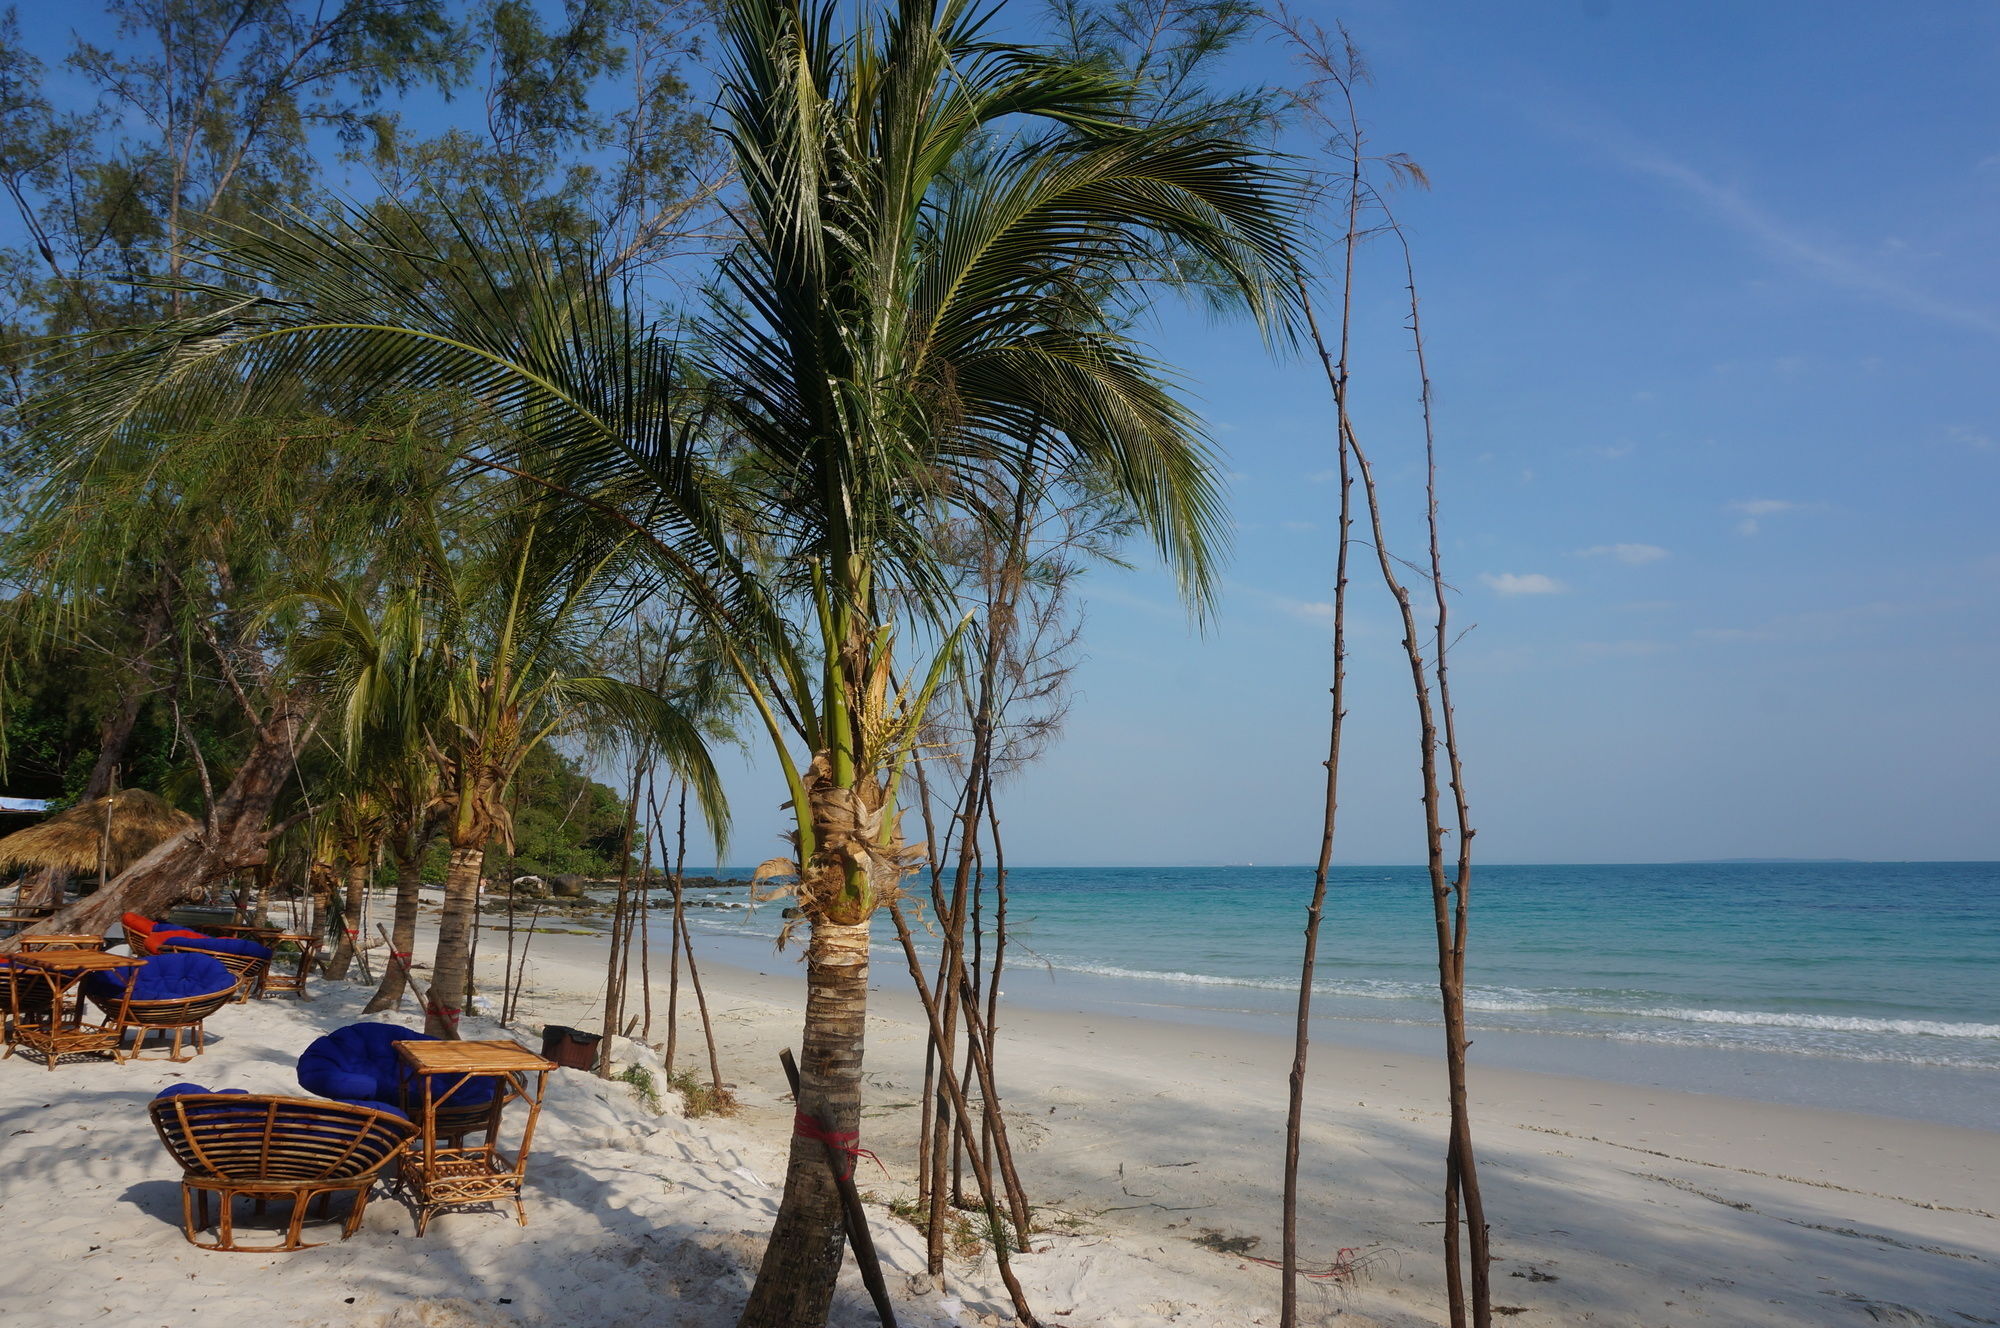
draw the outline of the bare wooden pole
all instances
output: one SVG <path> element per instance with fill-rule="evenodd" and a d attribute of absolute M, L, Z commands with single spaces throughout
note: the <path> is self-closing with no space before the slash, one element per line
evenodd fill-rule
<path fill-rule="evenodd" d="M 710 1015 L 684 914 L 684 865 L 686 836 L 688 787 L 683 782 L 678 803 L 677 857 L 673 878 L 675 909 L 687 965 L 690 985 L 695 995 L 710 1064 L 712 1089 L 719 1095 L 723 1090 L 718 1051 Z"/>
<path fill-rule="evenodd" d="M 1040 1328 L 1013 1269 L 992 1179 L 971 1131 L 971 1119 L 960 1087 L 954 1076 L 946 1072 L 939 1079 L 951 1099 L 959 1138 L 969 1156 L 993 1238 L 998 1269 L 1012 1299 L 1021 1328 Z M 929 986 L 910 931 L 899 904 L 891 902 L 889 909 L 934 1039 L 943 1039 L 938 1005 Z M 1025 1245 L 1027 1234 L 1025 1226 L 1017 1226 L 1015 1239 Z"/>
<path fill-rule="evenodd" d="M 1316 977 L 1318 941 L 1324 912 L 1336 834 L 1341 750 L 1345 712 L 1346 642 L 1345 626 L 1349 577 L 1352 481 L 1350 454 L 1342 436 L 1337 443 L 1340 490 L 1334 597 L 1333 660 L 1328 751 L 1324 766 L 1324 802 L 1320 843 L 1306 921 L 1297 1006 L 1293 1058 L 1288 1081 L 1288 1102 L 1283 1176 L 1280 1328 L 1296 1328 L 1297 1312 L 1299 1175 L 1312 1002 Z M 1337 367 L 1321 355 L 1338 392 L 1344 393 L 1346 377 L 1344 331 L 1342 362 Z"/>
<path fill-rule="evenodd" d="M 622 841 L 623 850 L 611 927 L 605 986 L 603 1029 L 596 1069 L 599 1078 L 609 1078 L 611 1071 L 613 1039 L 622 1031 L 622 975 L 623 930 L 627 925 L 627 911 L 630 877 L 630 858 L 637 812 L 637 768 L 636 758 Z"/>

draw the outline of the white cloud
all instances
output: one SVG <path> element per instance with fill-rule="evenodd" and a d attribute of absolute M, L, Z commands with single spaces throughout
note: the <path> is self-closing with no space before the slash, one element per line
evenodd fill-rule
<path fill-rule="evenodd" d="M 1728 505 L 1731 509 L 1753 517 L 1759 517 L 1798 509 L 1802 505 L 1789 500 L 1765 499 L 1735 501 Z"/>
<path fill-rule="evenodd" d="M 1643 543 L 1618 543 L 1607 545 L 1600 545 L 1578 550 L 1576 557 L 1610 557 L 1629 565 L 1643 565 L 1669 557 L 1669 551 L 1661 546 Z"/>
<path fill-rule="evenodd" d="M 1314 531 L 1318 529 L 1317 523 L 1309 521 L 1291 520 L 1280 521 L 1281 529 L 1294 533 Z"/>
<path fill-rule="evenodd" d="M 1541 573 L 1529 573 L 1525 574 L 1507 573 L 1494 574 L 1484 573 L 1478 578 L 1483 584 L 1503 595 L 1543 595 L 1563 593 L 1569 588 L 1558 580 Z"/>
<path fill-rule="evenodd" d="M 1853 249 L 1816 237 L 1771 211 L 1742 190 L 1713 179 L 1687 164 L 1669 157 L 1601 116 L 1560 122 L 1556 127 L 1594 144 L 1628 169 L 1655 178 L 1695 200 L 1723 225 L 1740 234 L 1777 259 L 1821 282 L 1869 296 L 1914 314 L 1991 334 L 2000 333 L 2000 319 L 1989 309 L 1963 304 L 1908 284 L 1892 271 L 1894 260 L 1875 255 L 1861 256 Z"/>
<path fill-rule="evenodd" d="M 1728 509 L 1743 515 L 1736 528 L 1739 534 L 1749 536 L 1757 534 L 1761 527 L 1761 518 L 1786 512 L 1801 510 L 1805 505 L 1788 500 L 1769 499 L 1738 500 L 1727 505 Z"/>

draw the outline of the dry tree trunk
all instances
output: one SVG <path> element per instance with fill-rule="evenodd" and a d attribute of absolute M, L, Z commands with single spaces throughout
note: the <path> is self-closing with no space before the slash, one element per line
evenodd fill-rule
<path fill-rule="evenodd" d="M 1330 353 L 1306 288 L 1300 289 L 1308 329 L 1334 395 L 1342 468 L 1342 558 L 1346 555 L 1352 477 L 1360 478 L 1377 565 L 1383 582 L 1397 603 L 1420 732 L 1420 770 L 1446 1050 L 1450 1118 L 1443 1231 L 1448 1302 L 1452 1328 L 1464 1328 L 1469 1314 L 1475 1328 L 1490 1328 L 1489 1250 L 1471 1137 L 1465 1067 L 1464 954 L 1472 835 L 1449 691 L 1449 617 L 1439 538 L 1434 420 L 1409 243 L 1378 189 L 1367 179 L 1366 162 L 1381 161 L 1394 176 L 1422 184 L 1424 176 L 1406 157 L 1366 155 L 1354 88 L 1367 77 L 1365 65 L 1343 28 L 1339 55 L 1327 33 L 1280 8 L 1274 22 L 1318 76 L 1297 103 L 1332 132 L 1347 165 L 1346 262 L 1338 360 Z M 1383 215 L 1378 230 L 1393 234 L 1402 248 L 1413 341 L 1418 364 L 1426 465 L 1427 568 L 1437 615 L 1431 633 L 1433 657 L 1428 663 L 1414 603 L 1389 550 L 1379 491 L 1369 458 L 1359 443 L 1349 407 L 1347 360 L 1354 281 L 1353 256 L 1363 232 L 1359 218 L 1365 202 Z M 1288 1130 L 1284 1328 L 1294 1325 L 1295 1125 Z M 1439 773 L 1439 714 L 1459 842 L 1455 877 L 1446 867 Z M 1297 1075 L 1302 1076 L 1309 960 L 1302 989 Z M 1470 1228 L 1470 1305 L 1459 1227 L 1461 1211 Z M 1344 107 L 1338 119 L 1320 109 L 1320 99 L 1331 87 Z M 1329 770 L 1326 834 L 1333 833 L 1335 787 Z"/>
<path fill-rule="evenodd" d="M 1333 652 L 1328 752 L 1325 763 L 1322 831 L 1304 936 L 1292 1061 L 1288 1082 L 1288 1102 L 1283 1173 L 1280 1328 L 1296 1328 L 1297 1314 L 1299 1170 L 1313 990 L 1317 964 L 1317 949 L 1336 834 L 1340 759 L 1345 713 L 1346 640 L 1345 631 L 1351 544 L 1353 475 L 1345 428 L 1337 424 L 1336 439 L 1339 504 L 1334 595 Z M 1301 283 L 1300 292 L 1314 342 L 1336 403 L 1337 419 L 1345 416 L 1349 377 L 1355 258 L 1359 240 L 1359 216 L 1362 194 L 1362 161 L 1357 143 L 1351 161 L 1343 255 L 1338 360 L 1330 357 L 1312 310 L 1310 291 Z"/>
<path fill-rule="evenodd" d="M 1491 1315 L 1487 1239 L 1470 1129 L 1465 1053 L 1467 1044 L 1464 1005 L 1463 951 L 1470 829 L 1459 779 L 1455 733 L 1447 755 L 1460 819 L 1459 877 L 1454 881 L 1447 869 L 1437 759 L 1440 743 L 1438 713 L 1449 694 L 1433 699 L 1433 665 L 1427 665 L 1412 596 L 1394 569 L 1394 558 L 1388 551 L 1378 490 L 1370 461 L 1356 439 L 1350 423 L 1343 418 L 1343 430 L 1361 481 L 1380 570 L 1398 605 L 1420 726 L 1420 761 L 1427 840 L 1426 861 L 1431 884 L 1445 1030 L 1450 1118 L 1446 1184 L 1446 1218 L 1443 1231 L 1450 1312 L 1454 1328 L 1466 1324 L 1465 1264 L 1460 1245 L 1460 1204 L 1471 1230 L 1471 1321 L 1475 1328 L 1490 1328 Z M 1441 655 L 1445 648 L 1441 619 L 1436 646 Z M 1434 481 L 1431 502 L 1435 521 Z"/>
<path fill-rule="evenodd" d="M 683 823 L 676 851 L 676 867 L 669 879 L 673 900 L 670 916 L 669 979 L 666 1044 L 663 1053 L 664 1066 L 670 1076 L 674 1071 L 678 1046 L 678 1023 L 682 938 L 685 922 L 679 865 L 685 859 L 685 827 Z M 654 832 L 653 838 L 657 839 L 664 825 L 664 816 L 654 787 L 649 780 L 648 795 L 649 813 Z M 669 793 L 673 790 L 670 780 Z"/>
<path fill-rule="evenodd" d="M 155 915 L 183 899 L 198 897 L 211 882 L 266 861 L 269 841 L 280 831 L 267 826 L 271 812 L 296 763 L 297 750 L 312 726 L 306 701 L 281 696 L 260 719 L 252 748 L 214 804 L 210 818 L 165 840 L 88 897 L 65 906 L 40 924 L 42 931 L 106 934 L 125 911 Z M 19 936 L 0 940 L 0 953 L 18 948 Z"/>
<path fill-rule="evenodd" d="M 687 809 L 688 789 L 685 783 L 681 787 L 678 802 L 676 858 L 672 880 L 675 916 L 681 943 L 684 949 L 690 984 L 695 996 L 710 1063 L 712 1089 L 719 1098 L 723 1090 L 718 1051 L 711 1018 L 692 945 L 690 929 L 686 925 L 684 905 L 684 871 L 687 836 Z"/>
<path fill-rule="evenodd" d="M 1433 818 L 1431 868 L 1439 934 L 1441 981 L 1446 990 L 1448 1074 L 1452 1099 L 1448 1184 L 1463 1199 L 1469 1250 L 1472 1310 L 1476 1328 L 1487 1328 L 1491 1315 L 1489 1238 L 1472 1139 L 1466 1079 L 1465 973 L 1464 960 L 1468 926 L 1471 847 L 1476 831 L 1471 824 L 1449 676 L 1450 628 L 1449 602 L 1443 575 L 1438 510 L 1434 411 L 1413 261 L 1406 234 L 1394 227 L 1403 255 L 1410 310 L 1409 326 L 1418 373 L 1425 439 L 1428 564 L 1435 612 L 1433 654 L 1446 774 L 1451 795 L 1458 850 L 1449 887 L 1453 907 L 1448 935 L 1435 883 L 1445 878 L 1434 796 L 1426 804 Z M 1426 776 L 1435 785 L 1435 765 Z M 1455 1226 L 1447 1220 L 1447 1232 L 1455 1234 Z"/>
<path fill-rule="evenodd" d="M 596 1070 L 601 1079 L 611 1075 L 613 1038 L 622 1031 L 625 977 L 623 964 L 629 953 L 630 863 L 636 823 L 639 791 L 639 770 L 636 760 L 629 788 L 630 797 L 621 845 L 622 849 L 619 877 L 609 938 L 603 1029 Z"/>
<path fill-rule="evenodd" d="M 919 1099 L 920 1110 L 915 1167 L 918 1204 L 927 1206 L 931 1189 L 932 1134 L 936 1104 L 935 1074 L 938 1043 L 927 1034 L 922 1086 Z M 913 762 L 927 844 L 939 846 L 927 771 L 927 762 L 919 757 Z M 942 896 L 943 847 L 937 847 L 928 857 L 927 868 L 930 878 L 930 896 L 934 902 Z M 936 1262 L 936 1250 L 932 1249 L 929 1260 Z"/>
<path fill-rule="evenodd" d="M 993 1179 L 971 1131 L 970 1116 L 960 1085 L 948 1072 L 940 1078 L 952 1101 L 959 1145 L 969 1157 L 994 1242 L 997 1267 L 1012 1299 L 1021 1328 L 1038 1328 L 1038 1322 L 1013 1271 L 1002 1219 L 998 1207 Z M 938 1005 L 925 976 L 910 930 L 898 904 L 892 902 L 888 908 L 895 923 L 909 970 L 925 1011 L 932 1038 L 942 1041 L 943 1035 Z M 1015 1244 L 1025 1250 L 1027 1229 L 1017 1212 Z"/>

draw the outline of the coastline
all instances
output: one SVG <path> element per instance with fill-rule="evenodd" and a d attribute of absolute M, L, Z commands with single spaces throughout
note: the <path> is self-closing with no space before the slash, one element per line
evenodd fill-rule
<path fill-rule="evenodd" d="M 1978 1321 L 2000 1302 L 2000 1178 L 1992 1132 L 1960 1126 L 1483 1065 L 1474 1056 L 1475 1113 L 1494 1241 L 1496 1303 L 1520 1309 L 1516 1323 L 1718 1323 L 1760 1325 Z M 1276 1255 L 1277 1173 L 1289 1039 L 1230 1024 L 1167 1020 L 1122 1010 L 1064 1011 L 1009 1001 L 998 1043 L 1009 1125 L 1030 1198 L 1120 1240 L 1137 1239 L 1178 1276 L 1200 1283 L 1186 1309 L 1230 1306 L 1253 1323 L 1274 1300 L 1274 1272 L 1194 1242 L 1255 1238 L 1255 1253 Z M 1359 1250 L 1367 1271 L 1353 1287 L 1315 1287 L 1326 1310 L 1385 1325 L 1440 1322 L 1442 1297 L 1426 1232 L 1434 1231 L 1442 1154 L 1441 1067 L 1435 1056 L 1316 1037 L 1307 1131 L 1302 1255 L 1309 1265 Z M 724 1073 L 744 1108 L 728 1126 L 765 1154 L 760 1173 L 776 1175 L 791 1123 L 774 1056 L 798 1036 L 804 985 L 789 954 L 752 967 L 718 960 L 712 936 L 695 933 Z M 890 1176 L 873 1179 L 884 1200 L 909 1191 L 924 1036 L 906 972 L 879 959 L 871 976 L 866 1145 L 879 1152 Z M 544 1022 L 601 1028 L 603 952 L 599 936 L 537 934 L 517 1028 L 531 1039 Z M 681 1025 L 682 1064 L 702 1065 L 698 1025 L 688 1009 Z M 481 972 L 496 976 L 505 950 L 492 930 L 481 933 Z M 664 964 L 655 974 L 655 1043 L 664 1038 Z"/>

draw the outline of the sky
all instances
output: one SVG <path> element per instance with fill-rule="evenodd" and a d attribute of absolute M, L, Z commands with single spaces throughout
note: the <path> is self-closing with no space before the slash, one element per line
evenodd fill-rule
<path fill-rule="evenodd" d="M 1395 198 L 1415 250 L 1437 417 L 1445 556 L 1462 638 L 1452 662 L 1479 859 L 1496 862 L 1644 862 L 1729 857 L 2000 859 L 2000 629 L 2000 249 L 2000 7 L 1963 0 L 1927 4 L 1523 2 L 1362 0 L 1300 9 L 1347 25 L 1375 71 L 1361 105 L 1372 145 L 1419 161 L 1433 185 Z M 1172 310 L 1154 331 L 1226 456 L 1237 536 L 1217 612 L 1195 627 L 1156 568 L 1091 573 L 1075 701 L 1062 743 L 1002 790 L 1010 860 L 1019 865 L 1298 863 L 1318 847 L 1330 656 L 1334 457 L 1325 382 L 1300 354 L 1271 354 L 1249 327 Z M 1361 864 L 1421 860 L 1415 720 L 1389 600 L 1357 574 L 1349 732 L 1337 857 Z M 1422 501 L 1421 442 L 1400 280 L 1383 248 L 1364 265 L 1355 410 L 1410 556 Z M 781 853 L 782 793 L 772 771 L 726 756 L 738 830 L 731 861 Z M 1246 78 L 1292 79 L 1283 50 L 1262 44 L 1237 60 Z"/>

